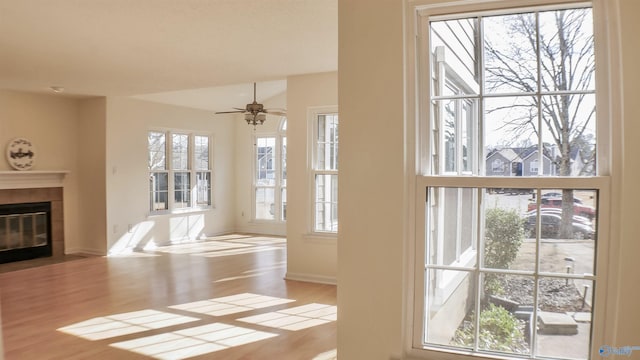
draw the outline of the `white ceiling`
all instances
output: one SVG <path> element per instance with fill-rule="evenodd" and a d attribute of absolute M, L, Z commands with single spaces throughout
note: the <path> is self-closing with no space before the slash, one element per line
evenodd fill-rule
<path fill-rule="evenodd" d="M 258 82 L 258 100 L 271 97 L 286 89 L 286 76 L 337 70 L 337 0 L 56 0 L 0 0 L 0 88 L 36 92 L 47 92 L 51 86 L 64 87 L 66 96 L 138 96 L 145 99 L 214 110 L 224 110 L 230 107 L 242 107 L 253 99 L 253 81 Z"/>

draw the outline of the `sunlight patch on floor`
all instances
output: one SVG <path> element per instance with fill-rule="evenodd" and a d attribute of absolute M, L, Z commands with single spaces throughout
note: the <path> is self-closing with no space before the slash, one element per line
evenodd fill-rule
<path fill-rule="evenodd" d="M 187 323 L 200 320 L 197 318 L 169 313 L 153 310 L 142 310 L 133 312 L 118 314 L 95 318 L 57 329 L 59 331 L 89 340 L 100 340 L 120 336 Z"/>
<path fill-rule="evenodd" d="M 209 258 L 226 256 L 233 255 L 238 255 L 269 251 L 276 251 L 283 250 L 285 247 L 263 246 L 259 246 L 255 247 L 251 246 L 247 248 L 238 249 L 222 250 L 211 252 L 205 252 L 194 254 L 193 255 L 205 257 Z"/>
<path fill-rule="evenodd" d="M 337 317 L 337 306 L 313 303 L 310 304 L 278 311 L 237 319 L 240 321 L 263 326 L 286 330 L 295 331 L 336 321 Z"/>
<path fill-rule="evenodd" d="M 244 293 L 236 295 L 199 301 L 171 306 L 169 308 L 187 311 L 202 314 L 217 316 L 222 316 L 262 308 L 294 302 L 295 300 L 267 296 L 248 293 Z"/>
<path fill-rule="evenodd" d="M 254 342 L 279 336 L 277 334 L 219 323 L 214 323 L 206 325 L 132 340 L 115 343 L 110 346 L 163 360 L 174 359 L 184 359 Z"/>
<path fill-rule="evenodd" d="M 337 349 L 333 349 L 333 350 L 328 351 L 320 354 L 313 358 L 312 360 L 337 360 Z"/>

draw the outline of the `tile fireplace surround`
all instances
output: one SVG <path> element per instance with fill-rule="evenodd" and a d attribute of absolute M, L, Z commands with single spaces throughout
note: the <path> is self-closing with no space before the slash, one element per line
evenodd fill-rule
<path fill-rule="evenodd" d="M 38 202 L 51 202 L 51 213 L 52 257 L 64 256 L 64 223 L 63 200 L 63 182 L 64 176 L 69 172 L 65 171 L 0 171 L 0 204 L 12 204 Z"/>

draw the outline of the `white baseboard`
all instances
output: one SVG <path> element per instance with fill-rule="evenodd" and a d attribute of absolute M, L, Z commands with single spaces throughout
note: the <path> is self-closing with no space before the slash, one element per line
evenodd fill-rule
<path fill-rule="evenodd" d="M 78 254 L 84 254 L 98 256 L 105 256 L 106 254 L 104 251 L 100 250 L 93 249 L 77 248 L 73 248 L 71 249 L 67 249 L 65 250 L 65 254 L 69 255 Z"/>
<path fill-rule="evenodd" d="M 337 285 L 337 279 L 334 277 L 310 274 L 296 273 L 287 272 L 285 276 L 285 280 L 301 281 L 306 282 L 325 284 L 332 285 Z"/>

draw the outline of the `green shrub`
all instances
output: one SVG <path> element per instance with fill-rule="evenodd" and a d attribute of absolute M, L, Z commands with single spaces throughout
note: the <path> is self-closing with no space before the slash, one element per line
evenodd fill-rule
<path fill-rule="evenodd" d="M 485 238 L 485 267 L 501 269 L 506 269 L 515 260 L 521 244 L 524 238 L 523 221 L 516 211 L 498 208 L 491 208 L 486 211 Z"/>
<path fill-rule="evenodd" d="M 488 308 L 480 312 L 480 328 L 478 345 L 480 349 L 516 353 L 521 354 L 530 352 L 524 336 L 524 322 L 515 318 L 515 316 L 505 309 L 499 306 L 493 304 L 489 304 Z M 452 343 L 454 345 L 465 347 L 473 347 L 475 332 L 475 320 L 473 314 L 470 320 L 464 322 L 462 326 L 456 330 Z"/>
<path fill-rule="evenodd" d="M 491 208 L 486 211 L 485 222 L 484 266 L 488 268 L 503 269 L 507 269 L 515 259 L 518 253 L 524 237 L 523 221 L 516 211 L 499 208 Z M 503 290 L 497 278 L 494 274 L 487 274 L 484 279 L 484 289 L 486 294 L 492 294 L 499 295 L 503 294 Z"/>

